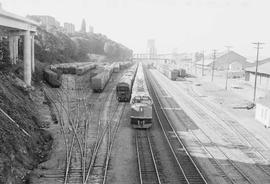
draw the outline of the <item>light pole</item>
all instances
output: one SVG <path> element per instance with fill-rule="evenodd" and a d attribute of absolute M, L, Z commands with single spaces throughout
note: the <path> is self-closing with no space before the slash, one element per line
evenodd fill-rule
<path fill-rule="evenodd" d="M 205 61 L 204 53 L 204 49 L 202 52 L 202 76 L 204 76 L 204 59 Z"/>
<path fill-rule="evenodd" d="M 225 90 L 227 90 L 228 80 L 229 67 L 229 63 L 227 65 L 226 75 L 226 79 Z M 231 50 L 232 46 L 225 46 L 227 49 L 227 62 L 229 62 L 228 60 L 229 56 L 230 48 Z"/>
<path fill-rule="evenodd" d="M 213 57 L 212 71 L 212 76 L 211 80 L 213 83 L 214 76 L 215 64 L 216 54 L 216 50 L 214 50 Z"/>

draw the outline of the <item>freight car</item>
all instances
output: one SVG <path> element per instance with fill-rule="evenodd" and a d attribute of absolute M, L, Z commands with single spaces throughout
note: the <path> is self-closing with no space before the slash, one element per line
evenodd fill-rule
<path fill-rule="evenodd" d="M 119 82 L 117 83 L 116 90 L 116 95 L 119 102 L 129 102 L 131 97 L 132 89 L 133 84 L 137 68 L 137 64 L 135 64 L 129 69 L 124 74 L 121 78 Z"/>
<path fill-rule="evenodd" d="M 50 66 L 48 66 L 44 68 L 43 75 L 44 80 L 51 86 L 54 87 L 60 87 L 62 83 L 62 79 L 61 72 L 57 71 L 55 72 L 50 69 Z"/>
<path fill-rule="evenodd" d="M 143 67 L 141 62 L 139 64 L 134 82 L 132 90 L 131 101 L 131 114 L 130 118 L 132 127 L 135 128 L 150 128 L 152 125 L 152 100 L 149 94 L 146 83 L 145 78 L 143 71 Z"/>
<path fill-rule="evenodd" d="M 94 92 L 100 92 L 98 93 L 102 92 L 108 82 L 109 81 L 113 71 L 113 68 L 110 66 L 105 66 L 103 72 L 102 70 L 100 74 L 99 72 L 96 76 L 92 77 L 91 82 L 91 86 Z"/>
<path fill-rule="evenodd" d="M 88 71 L 96 68 L 96 64 L 92 63 L 84 63 L 86 64 L 82 64 L 76 67 L 76 74 L 78 75 L 82 75 Z"/>
<path fill-rule="evenodd" d="M 51 65 L 51 70 L 55 72 L 59 71 L 64 74 L 76 74 L 81 75 L 88 71 L 89 70 L 94 69 L 96 66 L 97 65 L 91 62 L 81 62 L 79 63 L 63 63 L 59 64 Z"/>
<path fill-rule="evenodd" d="M 157 64 L 156 66 L 157 70 L 158 70 L 164 75 L 168 78 L 175 81 L 179 75 L 179 70 L 177 69 L 175 69 L 171 67 L 166 64 Z"/>
<path fill-rule="evenodd" d="M 114 63 L 113 66 L 113 72 L 116 73 L 120 72 L 120 65 L 117 61 L 117 63 Z"/>
<path fill-rule="evenodd" d="M 121 62 L 119 63 L 121 71 L 122 70 L 128 68 L 131 64 L 131 62 L 127 61 L 125 62 Z"/>

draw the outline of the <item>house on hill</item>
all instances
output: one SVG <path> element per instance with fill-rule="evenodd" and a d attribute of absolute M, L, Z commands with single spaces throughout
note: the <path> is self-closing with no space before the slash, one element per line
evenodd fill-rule
<path fill-rule="evenodd" d="M 257 78 L 257 83 L 261 89 L 270 90 L 270 58 L 263 60 L 258 63 Z M 256 64 L 255 62 L 254 64 L 255 66 L 253 66 L 245 68 L 245 80 L 250 82 L 253 85 L 255 81 Z"/>

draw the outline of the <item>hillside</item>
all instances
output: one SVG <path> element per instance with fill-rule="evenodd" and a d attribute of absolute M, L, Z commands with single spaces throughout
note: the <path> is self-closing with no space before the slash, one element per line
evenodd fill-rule
<path fill-rule="evenodd" d="M 104 59 L 111 61 L 118 60 L 124 60 L 132 56 L 132 51 L 124 46 L 109 39 L 105 36 L 100 34 L 87 34 L 77 33 L 71 36 L 65 34 L 56 30 L 52 32 L 48 32 L 39 27 L 35 40 L 36 71 L 32 78 L 34 86 L 31 90 L 23 88 L 18 83 L 23 84 L 23 42 L 20 38 L 19 45 L 19 60 L 16 65 L 11 66 L 9 60 L 8 37 L 3 37 L 0 43 L 0 183 L 29 183 L 28 177 L 32 170 L 40 163 L 45 161 L 50 154 L 51 147 L 53 143 L 53 138 L 44 127 L 53 122 L 50 112 L 50 110 L 43 93 L 42 84 L 35 81 L 40 81 L 43 68 L 49 64 L 70 62 L 93 61 L 95 57 L 89 57 L 90 55 L 99 56 Z"/>
<path fill-rule="evenodd" d="M 132 51 L 124 46 L 109 39 L 105 36 L 101 34 L 76 33 L 72 35 L 67 35 L 55 29 L 54 31 L 48 32 L 46 30 L 39 28 L 35 43 L 35 56 L 40 62 L 47 63 L 59 63 L 79 61 L 89 61 L 89 54 L 102 55 L 111 60 L 124 60 L 132 56 Z"/>

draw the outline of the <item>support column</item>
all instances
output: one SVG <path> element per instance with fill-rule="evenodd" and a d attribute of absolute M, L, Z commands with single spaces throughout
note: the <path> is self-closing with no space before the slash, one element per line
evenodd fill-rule
<path fill-rule="evenodd" d="M 31 40 L 31 63 L 32 73 L 36 72 L 35 71 L 35 62 L 34 51 L 35 53 L 34 46 L 34 35 L 32 35 Z"/>
<path fill-rule="evenodd" d="M 18 36 L 13 35 L 9 35 L 9 44 L 10 60 L 12 65 L 16 64 L 16 63 L 18 59 Z"/>
<path fill-rule="evenodd" d="M 24 35 L 24 50 L 23 48 L 24 52 L 24 82 L 27 84 L 25 85 L 31 86 L 31 40 L 30 31 L 26 31 Z"/>
<path fill-rule="evenodd" d="M 9 51 L 10 55 L 9 53 L 10 59 L 10 61 L 12 65 L 15 64 L 14 61 L 14 43 L 13 45 L 14 41 L 14 36 L 11 36 L 10 34 L 9 39 Z"/>
<path fill-rule="evenodd" d="M 18 60 L 18 44 L 19 36 L 15 36 L 14 39 L 14 63 L 16 64 Z"/>

